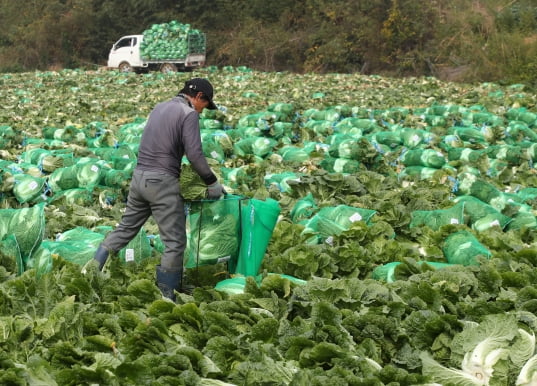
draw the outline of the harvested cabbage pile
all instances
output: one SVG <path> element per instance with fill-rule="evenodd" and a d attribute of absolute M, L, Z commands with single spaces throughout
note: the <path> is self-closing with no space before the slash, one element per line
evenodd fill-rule
<path fill-rule="evenodd" d="M 152 60 L 174 59 L 185 58 L 189 52 L 205 53 L 205 35 L 200 31 L 191 27 L 189 24 L 184 24 L 177 21 L 172 21 L 168 23 L 155 24 L 143 32 L 143 39 L 140 49 L 141 56 L 145 59 Z"/>

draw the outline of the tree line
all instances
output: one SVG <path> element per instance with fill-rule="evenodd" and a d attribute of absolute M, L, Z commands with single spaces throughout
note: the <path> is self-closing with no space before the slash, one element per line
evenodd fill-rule
<path fill-rule="evenodd" d="M 121 35 L 141 33 L 152 25 L 176 20 L 206 33 L 208 66 L 245 66 L 264 71 L 318 72 L 323 73 L 333 72 L 375 74 L 395 76 L 435 76 L 449 80 L 537 84 L 537 8 L 532 0 L 374 0 L 361 1 L 321 0 L 289 1 L 285 0 L 199 0 L 194 2 L 181 0 L 27 0 L 22 7 L 18 0 L 0 0 L 0 72 L 14 72 L 68 68 L 90 69 L 104 66 L 111 46 Z"/>

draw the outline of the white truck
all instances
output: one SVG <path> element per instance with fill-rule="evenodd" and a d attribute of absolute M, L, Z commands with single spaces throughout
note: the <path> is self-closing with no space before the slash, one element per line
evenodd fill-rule
<path fill-rule="evenodd" d="M 179 42 L 184 44 L 187 49 L 180 53 L 175 52 L 169 47 L 178 43 L 173 41 L 168 42 L 164 41 L 159 42 L 159 46 L 153 47 L 157 52 L 151 52 L 151 47 L 143 47 L 144 41 L 144 35 L 129 35 L 121 37 L 112 47 L 109 53 L 107 65 L 108 69 L 118 69 L 123 72 L 143 72 L 151 70 L 155 70 L 165 72 L 186 71 L 190 71 L 194 68 L 204 66 L 206 61 L 205 34 L 189 34 L 186 38 L 186 42 Z"/>

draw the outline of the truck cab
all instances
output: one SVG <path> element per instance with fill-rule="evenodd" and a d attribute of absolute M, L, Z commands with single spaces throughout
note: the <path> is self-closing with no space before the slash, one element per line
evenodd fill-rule
<path fill-rule="evenodd" d="M 112 47 L 109 54 L 107 65 L 110 68 L 117 68 L 123 72 L 128 72 L 132 71 L 136 68 L 144 66 L 140 54 L 140 45 L 143 39 L 143 35 L 128 35 L 120 38 Z"/>

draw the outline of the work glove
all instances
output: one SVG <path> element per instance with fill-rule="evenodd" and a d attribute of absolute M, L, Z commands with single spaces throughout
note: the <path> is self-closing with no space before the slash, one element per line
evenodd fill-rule
<path fill-rule="evenodd" d="M 226 193 L 222 185 L 218 182 L 218 181 L 210 185 L 208 185 L 207 190 L 207 198 L 211 199 L 212 200 L 217 200 L 219 199 Z"/>

